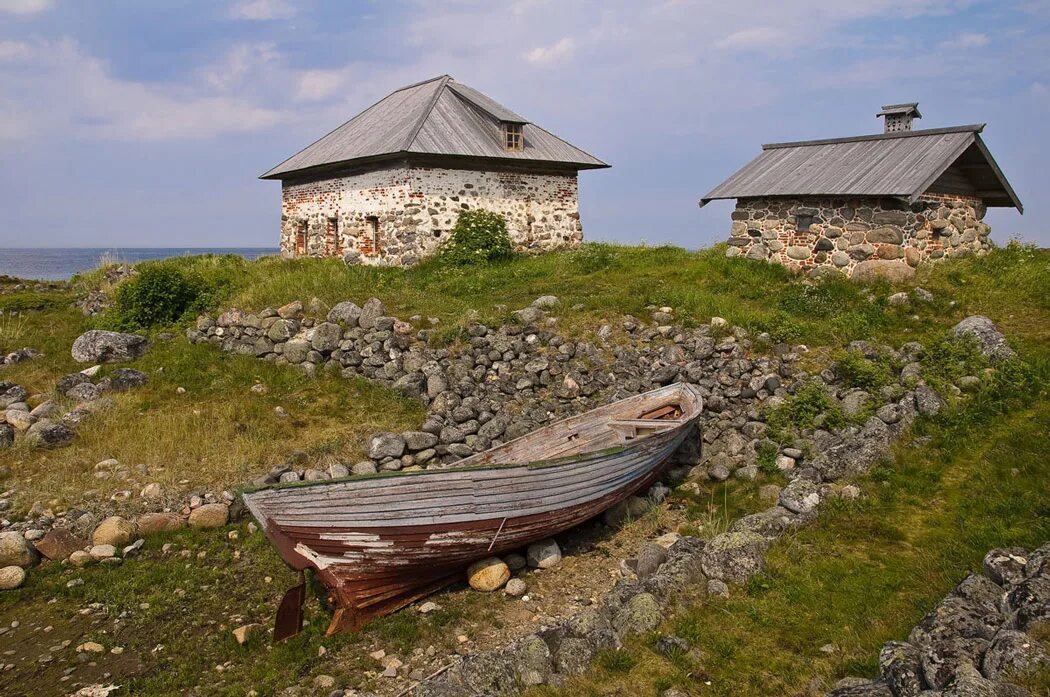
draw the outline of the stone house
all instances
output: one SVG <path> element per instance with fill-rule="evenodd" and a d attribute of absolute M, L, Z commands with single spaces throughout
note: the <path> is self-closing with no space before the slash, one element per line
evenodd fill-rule
<path fill-rule="evenodd" d="M 837 269 L 849 275 L 865 276 L 871 273 L 905 273 L 923 261 L 967 253 L 982 253 L 990 248 L 990 227 L 982 221 L 988 206 L 1013 207 L 1022 212 L 1023 206 L 980 137 L 984 124 L 911 131 L 912 120 L 921 116 L 915 103 L 884 106 L 878 115 L 885 118 L 884 134 L 763 145 L 761 154 L 701 199 L 700 207 L 715 199 L 736 199 L 726 255 L 778 262 L 796 270 Z"/>
<path fill-rule="evenodd" d="M 461 210 L 484 208 L 505 215 L 510 236 L 520 251 L 539 251 L 578 245 L 582 240 L 582 226 L 579 218 L 577 171 L 609 167 L 605 163 L 552 134 L 481 93 L 445 75 L 397 90 L 260 177 L 282 182 L 281 252 L 285 256 L 341 256 L 351 263 L 409 265 L 435 250 L 447 237 Z"/>

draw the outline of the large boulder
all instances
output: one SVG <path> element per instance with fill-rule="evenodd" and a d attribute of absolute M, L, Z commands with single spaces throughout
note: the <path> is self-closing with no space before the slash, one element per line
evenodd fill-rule
<path fill-rule="evenodd" d="M 915 269 L 911 267 L 904 261 L 878 259 L 862 261 L 855 266 L 851 275 L 852 279 L 859 282 L 868 282 L 883 279 L 895 284 L 904 282 L 914 277 Z"/>
<path fill-rule="evenodd" d="M 74 360 L 78 362 L 89 363 L 117 362 L 131 360 L 144 354 L 150 344 L 145 337 L 135 334 L 123 333 L 100 330 L 90 330 L 80 336 L 74 341 L 71 352 Z"/>
<path fill-rule="evenodd" d="M 372 436 L 369 443 L 369 457 L 375 460 L 379 460 L 386 457 L 399 457 L 404 453 L 406 446 L 405 440 L 401 435 L 387 432 L 381 432 Z"/>
<path fill-rule="evenodd" d="M 358 318 L 358 323 L 360 327 L 367 330 L 375 328 L 377 319 L 385 315 L 385 309 L 382 302 L 375 298 L 371 298 L 364 305 Z"/>
<path fill-rule="evenodd" d="M 552 567 L 558 564 L 562 560 L 562 555 L 559 547 L 556 541 L 548 538 L 534 543 L 528 546 L 526 555 L 528 564 L 530 567 L 543 569 Z"/>
<path fill-rule="evenodd" d="M 476 562 L 470 566 L 467 573 L 469 585 L 474 589 L 483 592 L 492 592 L 502 587 L 510 578 L 510 571 L 508 566 L 500 559 L 496 557 L 490 557 Z"/>
<path fill-rule="evenodd" d="M 702 570 L 707 577 L 728 582 L 740 582 L 748 579 L 761 571 L 764 565 L 764 553 L 771 543 L 768 539 L 756 533 L 750 532 L 726 532 L 716 536 L 705 547 L 702 556 Z"/>
<path fill-rule="evenodd" d="M 328 322 L 344 325 L 351 328 L 356 327 L 362 311 L 360 307 L 351 301 L 345 301 L 337 304 L 331 309 L 327 316 Z"/>
<path fill-rule="evenodd" d="M 0 532 L 0 567 L 14 566 L 25 568 L 34 564 L 38 558 L 36 551 L 29 545 L 21 533 L 16 531 Z"/>
<path fill-rule="evenodd" d="M 33 544 L 37 551 L 48 559 L 54 561 L 66 559 L 75 551 L 82 549 L 86 546 L 87 541 L 75 535 L 65 528 L 54 528 L 45 534 L 43 538 Z"/>
<path fill-rule="evenodd" d="M 996 362 L 1014 357 L 1014 352 L 1010 347 L 1005 337 L 988 317 L 976 315 L 966 318 L 958 323 L 952 330 L 955 336 L 966 336 L 973 337 L 980 347 L 981 353 L 992 362 Z"/>
<path fill-rule="evenodd" d="M 112 545 L 116 547 L 128 544 L 136 533 L 135 525 L 121 516 L 112 516 L 102 521 L 95 529 L 92 534 L 91 541 L 93 545 Z"/>
<path fill-rule="evenodd" d="M 1005 679 L 1042 668 L 1050 668 L 1050 654 L 1039 643 L 1026 633 L 1007 629 L 998 633 L 983 658 L 983 672 L 988 679 L 997 680 Z"/>
<path fill-rule="evenodd" d="M 0 591 L 5 590 L 11 590 L 17 588 L 22 585 L 26 577 L 24 569 L 18 566 L 12 565 L 0 568 Z"/>
<path fill-rule="evenodd" d="M 225 504 L 219 503 L 212 503 L 200 506 L 192 511 L 189 516 L 188 522 L 191 527 L 202 528 L 214 528 L 223 526 L 228 522 L 229 514 L 228 508 Z"/>
<path fill-rule="evenodd" d="M 28 430 L 26 436 L 28 442 L 35 447 L 48 448 L 61 447 L 71 443 L 76 434 L 65 424 L 43 419 L 33 424 Z"/>

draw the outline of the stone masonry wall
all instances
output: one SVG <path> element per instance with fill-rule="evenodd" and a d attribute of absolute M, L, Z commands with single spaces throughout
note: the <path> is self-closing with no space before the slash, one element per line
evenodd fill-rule
<path fill-rule="evenodd" d="M 925 261 L 969 253 L 983 253 L 990 249 L 990 227 L 982 222 L 986 209 L 980 199 L 958 195 L 928 193 L 913 205 L 900 198 L 827 198 L 815 199 L 758 198 L 740 199 L 733 214 L 727 256 L 740 256 L 779 263 L 798 271 L 808 271 L 820 267 L 837 269 L 849 275 L 860 263 L 871 260 L 900 260 L 913 267 Z"/>
<path fill-rule="evenodd" d="M 509 232 L 519 251 L 542 251 L 579 244 L 582 240 L 576 175 L 497 172 L 411 167 L 399 167 L 325 180 L 283 186 L 281 248 L 283 256 L 348 256 L 351 261 L 376 265 L 411 265 L 433 251 L 446 240 L 461 210 L 483 208 L 505 215 Z M 305 231 L 305 250 L 298 237 Z M 376 243 L 373 249 L 373 229 L 377 228 Z"/>

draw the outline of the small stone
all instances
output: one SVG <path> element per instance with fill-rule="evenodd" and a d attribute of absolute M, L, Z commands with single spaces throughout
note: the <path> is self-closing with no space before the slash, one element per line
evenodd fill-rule
<path fill-rule="evenodd" d="M 428 614 L 439 610 L 442 608 L 435 602 L 431 601 L 427 601 L 422 604 L 418 607 L 418 612 L 421 614 Z"/>
<path fill-rule="evenodd" d="M 91 641 L 80 644 L 76 648 L 77 653 L 101 653 L 105 650 L 103 646 L 96 642 Z"/>
<path fill-rule="evenodd" d="M 522 597 L 528 590 L 528 586 L 524 581 L 518 578 L 512 578 L 507 583 L 504 591 L 508 596 L 515 597 Z"/>
<path fill-rule="evenodd" d="M 714 597 L 722 597 L 724 598 L 729 596 L 729 587 L 724 581 L 717 579 L 710 579 L 707 584 L 707 594 Z"/>
<path fill-rule="evenodd" d="M 98 561 L 115 557 L 116 553 L 116 549 L 114 545 L 110 544 L 96 544 L 90 548 L 89 553 L 92 558 Z"/>
<path fill-rule="evenodd" d="M 232 631 L 232 633 L 238 645 L 244 645 L 250 640 L 253 635 L 264 629 L 262 625 L 257 623 L 252 623 L 238 627 Z"/>
<path fill-rule="evenodd" d="M 562 555 L 559 547 L 556 541 L 552 539 L 545 539 L 529 545 L 526 556 L 527 562 L 530 567 L 543 569 L 550 568 L 558 564 L 562 560 Z"/>
<path fill-rule="evenodd" d="M 82 550 L 78 550 L 70 554 L 69 561 L 75 568 L 82 568 L 94 562 L 95 558 L 87 552 Z"/>

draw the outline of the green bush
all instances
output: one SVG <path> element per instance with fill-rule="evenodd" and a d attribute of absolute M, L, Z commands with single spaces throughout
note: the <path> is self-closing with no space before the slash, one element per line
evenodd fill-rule
<path fill-rule="evenodd" d="M 838 353 L 836 369 L 848 386 L 862 389 L 871 392 L 891 383 L 893 379 L 891 363 L 887 357 L 881 356 L 874 360 L 869 360 L 857 351 L 846 350 Z"/>
<path fill-rule="evenodd" d="M 976 339 L 968 335 L 959 336 L 949 333 L 927 347 L 921 360 L 922 373 L 925 379 L 933 385 L 942 387 L 966 375 L 975 375 L 987 365 Z"/>
<path fill-rule="evenodd" d="M 439 257 L 444 263 L 455 266 L 464 266 L 489 263 L 514 257 L 514 248 L 507 231 L 506 221 L 502 215 L 482 209 L 464 211 L 460 214 L 448 240 L 440 249 Z"/>
<path fill-rule="evenodd" d="M 799 431 L 821 425 L 831 428 L 842 425 L 845 421 L 840 407 L 833 403 L 826 390 L 823 382 L 818 379 L 812 379 L 797 389 L 795 394 L 787 398 L 781 405 L 767 413 L 766 418 L 771 438 L 785 443 L 792 431 Z"/>
<path fill-rule="evenodd" d="M 112 321 L 122 329 L 138 329 L 172 324 L 187 316 L 192 316 L 207 308 L 213 302 L 213 288 L 200 276 L 167 262 L 141 265 L 139 274 L 120 284 L 116 290 Z"/>

